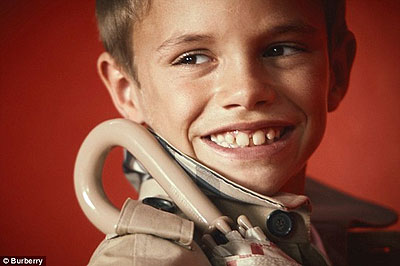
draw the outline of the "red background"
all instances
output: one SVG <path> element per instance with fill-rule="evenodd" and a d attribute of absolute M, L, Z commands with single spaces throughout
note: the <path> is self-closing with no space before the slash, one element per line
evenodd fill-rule
<path fill-rule="evenodd" d="M 80 144 L 91 128 L 101 121 L 118 116 L 112 105 L 107 93 L 96 74 L 96 58 L 102 50 L 95 25 L 93 1 L 15 1 L 0 1 L 0 143 L 2 150 L 0 157 L 0 255 L 47 255 L 48 265 L 82 265 L 86 263 L 94 249 L 103 237 L 87 220 L 79 208 L 73 190 L 73 164 Z M 348 94 L 339 109 L 331 115 L 325 139 L 309 164 L 309 174 L 334 187 L 372 201 L 395 209 L 400 213 L 400 75 L 399 71 L 400 53 L 400 25 L 399 20 L 400 2 L 396 0 L 378 1 L 348 0 L 348 21 L 358 40 L 358 51 Z M 118 207 L 127 196 L 136 196 L 122 176 L 120 165 L 121 154 L 118 150 L 113 152 L 105 168 L 106 189 Z M 399 224 L 391 228 L 400 229 Z"/>

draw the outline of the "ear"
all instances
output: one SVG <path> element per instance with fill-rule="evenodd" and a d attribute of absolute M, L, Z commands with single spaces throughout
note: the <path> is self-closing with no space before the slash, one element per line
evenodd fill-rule
<path fill-rule="evenodd" d="M 328 95 L 328 111 L 330 112 L 335 110 L 345 95 L 348 87 L 351 68 L 354 60 L 356 49 L 356 43 L 355 38 L 353 32 L 347 31 L 342 38 L 332 45 L 331 64 L 330 63 L 331 70 L 330 89 Z"/>
<path fill-rule="evenodd" d="M 99 56 L 97 63 L 98 72 L 103 82 L 107 88 L 115 106 L 118 111 L 122 116 L 138 123 L 143 123 L 143 114 L 138 101 L 138 96 L 139 86 L 137 82 L 132 79 L 129 75 L 125 73 L 119 65 L 114 60 L 109 53 L 105 52 Z"/>

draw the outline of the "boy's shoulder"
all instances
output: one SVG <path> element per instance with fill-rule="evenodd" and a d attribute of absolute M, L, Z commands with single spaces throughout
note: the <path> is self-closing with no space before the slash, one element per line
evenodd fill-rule
<path fill-rule="evenodd" d="M 323 184 L 311 178 L 306 178 L 306 195 L 310 198 L 313 208 L 311 219 L 321 238 L 329 257 L 334 265 L 395 265 L 400 259 L 400 232 L 376 230 L 394 224 L 398 218 L 396 212 L 387 208 L 350 195 Z"/>
<path fill-rule="evenodd" d="M 194 223 L 181 217 L 164 211 L 159 210 L 136 200 L 128 199 L 123 206 L 119 220 L 116 229 L 117 234 L 113 235 L 108 235 L 97 248 L 90 260 L 89 265 L 93 266 L 108 265 L 144 265 L 149 266 L 154 265 L 209 265 L 208 260 L 198 245 L 193 241 Z"/>
<path fill-rule="evenodd" d="M 172 241 L 155 235 L 139 233 L 123 235 L 112 238 L 104 239 L 93 254 L 88 265 L 92 266 L 111 265 L 133 265 L 138 266 L 142 265 L 149 266 L 176 265 L 188 265 L 199 266 L 210 265 L 206 257 L 200 248 L 194 241 L 190 249 L 179 245 Z"/>
<path fill-rule="evenodd" d="M 344 226 L 347 228 L 364 227 L 371 227 L 376 228 L 385 227 L 391 225 L 397 221 L 397 215 L 395 211 L 379 205 L 366 201 L 323 184 L 312 178 L 307 178 L 305 187 L 306 195 L 310 198 L 313 208 L 312 219 L 313 223 L 333 223 Z"/>

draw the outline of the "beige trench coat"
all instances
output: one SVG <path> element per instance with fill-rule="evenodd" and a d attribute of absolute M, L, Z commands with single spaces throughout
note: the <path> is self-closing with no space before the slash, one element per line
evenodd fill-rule
<path fill-rule="evenodd" d="M 148 266 L 157 265 L 212 265 L 199 245 L 200 241 L 194 241 L 195 232 L 194 223 L 178 215 L 162 211 L 134 200 L 128 199 L 123 206 L 115 235 L 110 235 L 98 246 L 88 265 L 144 265 Z M 289 236 L 280 238 L 268 233 L 265 222 L 272 212 L 277 210 L 276 206 L 260 206 L 218 198 L 210 197 L 214 204 L 226 215 L 234 219 L 243 213 L 252 221 L 253 225 L 258 226 L 267 234 L 268 239 L 273 240 L 279 247 L 272 244 L 263 246 L 269 258 L 260 258 L 259 254 L 251 255 L 251 259 L 240 256 L 232 256 L 218 260 L 212 259 L 214 265 L 299 265 L 285 254 L 289 254 L 296 260 L 302 262 L 302 257 L 307 256 L 308 260 L 314 261 L 316 265 L 329 265 L 329 262 L 325 261 L 323 253 L 311 244 L 312 238 L 310 222 L 310 209 L 307 197 L 288 194 L 276 200 L 289 207 L 293 211 L 296 228 Z M 155 182 L 151 181 L 142 187 L 150 191 L 160 191 Z M 143 192 L 148 197 L 151 193 Z M 235 263 L 228 262 L 235 259 Z"/>

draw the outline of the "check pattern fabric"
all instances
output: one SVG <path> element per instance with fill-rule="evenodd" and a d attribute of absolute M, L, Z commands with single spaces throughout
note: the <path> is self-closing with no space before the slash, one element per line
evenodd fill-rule
<path fill-rule="evenodd" d="M 299 215 L 302 224 L 300 237 L 295 237 L 296 241 L 275 238 L 268 234 L 268 238 L 264 241 L 250 239 L 232 240 L 225 244 L 214 247 L 209 253 L 209 259 L 213 265 L 301 265 L 330 265 L 329 261 L 311 242 L 311 231 L 310 214 L 311 208 L 308 197 L 301 195 L 295 195 L 287 193 L 279 193 L 271 197 L 265 196 L 257 193 L 235 183 L 209 168 L 203 165 L 192 158 L 182 153 L 162 137 L 151 131 L 155 137 L 168 153 L 184 170 L 201 189 L 207 195 L 212 198 L 222 199 L 223 201 L 265 208 L 270 210 L 297 211 Z M 144 183 L 152 178 L 140 163 L 130 154 L 126 151 L 123 167 L 128 179 L 138 192 L 142 183 Z M 235 206 L 230 206 L 227 210 L 237 209 Z M 220 254 L 221 250 L 226 250 Z"/>

